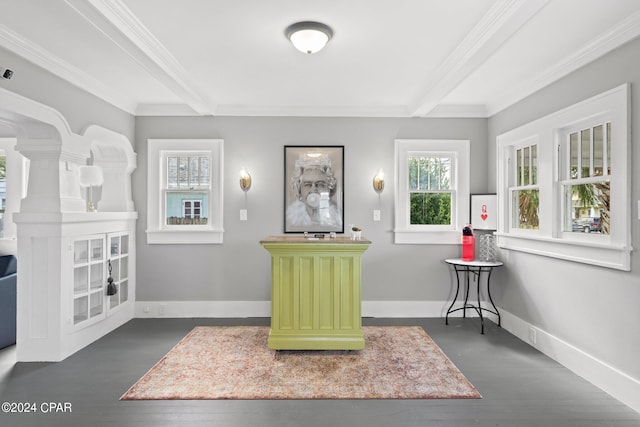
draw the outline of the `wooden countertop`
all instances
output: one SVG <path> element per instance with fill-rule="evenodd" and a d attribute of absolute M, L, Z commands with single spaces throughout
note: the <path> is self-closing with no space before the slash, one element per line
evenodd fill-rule
<path fill-rule="evenodd" d="M 285 236 L 281 235 L 279 236 L 270 236 L 266 237 L 260 241 L 260 244 L 271 243 L 301 243 L 324 244 L 371 244 L 371 242 L 365 238 L 361 238 L 361 240 L 352 240 L 350 236 L 342 235 L 332 238 L 327 239 L 321 238 L 316 239 L 308 237 L 306 238 L 302 235 L 297 235 Z M 313 232 L 310 236 L 314 234 Z"/>

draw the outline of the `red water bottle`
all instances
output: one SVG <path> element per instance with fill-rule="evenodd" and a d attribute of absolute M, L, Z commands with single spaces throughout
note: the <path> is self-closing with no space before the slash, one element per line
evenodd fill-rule
<path fill-rule="evenodd" d="M 469 224 L 463 228 L 462 243 L 462 261 L 473 261 L 475 257 L 475 238 L 473 234 L 471 226 Z"/>

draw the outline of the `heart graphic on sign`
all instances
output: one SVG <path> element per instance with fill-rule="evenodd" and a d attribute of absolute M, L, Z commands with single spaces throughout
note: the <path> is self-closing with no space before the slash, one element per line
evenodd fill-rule
<path fill-rule="evenodd" d="M 488 216 L 486 213 L 482 213 L 484 214 L 481 214 L 481 218 L 483 221 L 487 221 L 486 220 Z"/>

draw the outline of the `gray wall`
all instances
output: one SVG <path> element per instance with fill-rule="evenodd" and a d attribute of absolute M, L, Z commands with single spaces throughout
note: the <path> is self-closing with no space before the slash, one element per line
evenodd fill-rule
<path fill-rule="evenodd" d="M 442 301 L 450 297 L 450 273 L 441 260 L 446 257 L 459 256 L 460 246 L 393 245 L 393 176 L 394 138 L 438 138 L 471 140 L 472 169 L 471 178 L 471 192 L 486 192 L 487 174 L 487 121 L 483 119 L 389 119 L 357 118 L 256 118 L 208 117 L 190 118 L 178 117 L 166 118 L 138 117 L 136 121 L 136 150 L 138 154 L 138 168 L 134 174 L 134 198 L 139 214 L 137 265 L 137 301 L 253 300 L 270 301 L 270 255 L 257 243 L 265 236 L 283 234 L 283 169 L 284 145 L 345 145 L 345 224 L 358 224 L 364 228 L 364 236 L 374 242 L 363 258 L 363 300 L 379 300 Z M 224 208 L 224 245 L 146 245 L 147 143 L 148 138 L 224 138 L 225 161 Z M 252 187 L 245 197 L 238 184 L 239 172 L 244 165 L 253 177 Z M 372 189 L 372 179 L 379 168 L 384 168 L 386 179 L 385 189 L 380 198 Z M 248 222 L 239 222 L 239 209 L 248 209 Z M 381 209 L 381 222 L 372 222 L 373 209 Z"/>
<path fill-rule="evenodd" d="M 640 378 L 640 364 L 637 359 L 640 352 L 640 311 L 637 306 L 640 299 L 640 277 L 638 270 L 640 255 L 637 250 L 632 253 L 631 272 L 624 272 L 521 253 L 502 251 L 507 267 L 496 288 L 500 306 L 524 320 L 548 332 L 604 362 L 636 378 Z M 640 153 L 638 135 L 640 120 L 640 39 L 624 46 L 489 119 L 489 139 L 490 143 L 489 170 L 495 171 L 496 154 L 495 139 L 497 135 L 540 117 L 627 82 L 631 83 L 632 94 L 631 117 L 631 168 L 632 246 L 640 247 L 640 233 L 636 200 L 640 200 Z M 490 179 L 490 188 L 495 192 L 496 184 L 494 175 Z"/>

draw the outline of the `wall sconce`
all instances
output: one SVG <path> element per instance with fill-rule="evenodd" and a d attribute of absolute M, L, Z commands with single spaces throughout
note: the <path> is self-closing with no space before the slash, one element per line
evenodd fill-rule
<path fill-rule="evenodd" d="M 247 169 L 243 168 L 241 169 L 239 183 L 240 187 L 245 193 L 250 189 L 252 181 L 251 176 L 246 170 Z"/>
<path fill-rule="evenodd" d="M 103 172 L 100 167 L 95 165 L 89 166 L 81 166 L 78 168 L 79 172 L 79 182 L 81 187 L 89 187 L 89 195 L 87 203 L 87 212 L 95 212 L 96 209 L 93 203 L 93 198 L 92 191 L 93 187 L 100 186 L 103 184 L 104 180 Z"/>
<path fill-rule="evenodd" d="M 384 174 L 381 168 L 374 177 L 373 180 L 373 187 L 375 191 L 379 194 L 384 190 Z"/>

